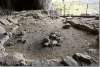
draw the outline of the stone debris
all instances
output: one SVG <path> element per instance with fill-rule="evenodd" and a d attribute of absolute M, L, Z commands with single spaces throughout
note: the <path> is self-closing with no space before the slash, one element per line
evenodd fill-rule
<path fill-rule="evenodd" d="M 91 59 L 92 61 L 92 57 L 91 56 L 80 53 L 75 53 L 72 57 L 81 65 L 85 64 L 89 65 L 92 64 Z"/>
<path fill-rule="evenodd" d="M 99 31 L 97 27 L 96 29 L 96 26 L 90 22 L 91 23 L 88 23 L 84 21 L 83 22 L 80 18 L 79 20 L 77 19 L 71 19 L 73 20 L 69 20 L 68 23 L 70 23 L 73 27 L 87 32 L 88 33 L 94 34 L 98 34 Z"/>
<path fill-rule="evenodd" d="M 44 46 L 42 47 L 51 47 L 58 46 L 62 46 L 60 44 L 61 40 L 61 36 L 57 33 L 59 32 L 52 32 L 51 34 L 50 32 L 49 38 L 45 38 L 43 41 L 42 45 Z"/>
<path fill-rule="evenodd" d="M 26 65 L 25 59 L 23 55 L 24 54 L 19 53 L 15 53 L 12 55 L 7 55 L 5 61 L 6 64 L 9 65 L 16 65 L 14 66 L 18 65 L 23 66 L 21 65 Z"/>
<path fill-rule="evenodd" d="M 11 42 L 8 43 L 4 45 L 4 46 L 8 47 L 13 46 L 15 45 Z"/>
<path fill-rule="evenodd" d="M 11 23 L 5 19 L 4 18 L 0 18 L 0 23 L 5 26 L 8 25 L 12 25 L 12 23 Z"/>
<path fill-rule="evenodd" d="M 23 36 L 25 33 L 25 31 L 19 31 L 14 34 L 18 37 L 19 37 Z"/>
<path fill-rule="evenodd" d="M 62 58 L 62 60 L 63 61 L 59 62 L 65 66 L 79 66 L 78 62 L 71 57 L 69 56 L 64 57 L 66 58 Z"/>
<path fill-rule="evenodd" d="M 72 26 L 68 23 L 66 23 L 63 27 L 63 29 L 68 29 Z"/>
<path fill-rule="evenodd" d="M 59 62 L 62 60 L 58 59 L 51 59 L 46 61 L 48 61 L 48 66 L 61 66 L 63 65 Z"/>
<path fill-rule="evenodd" d="M 48 60 L 35 60 L 32 62 L 32 66 L 62 66 L 62 64 L 61 64 L 59 59 L 52 59 Z"/>

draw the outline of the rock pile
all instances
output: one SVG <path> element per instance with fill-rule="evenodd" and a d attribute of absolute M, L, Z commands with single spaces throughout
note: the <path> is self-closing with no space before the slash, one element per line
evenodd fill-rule
<path fill-rule="evenodd" d="M 51 47 L 58 46 L 62 46 L 60 44 L 61 40 L 61 36 L 57 34 L 59 33 L 57 32 L 54 32 L 50 33 L 49 37 L 44 39 L 43 38 L 42 46 L 45 47 Z"/>

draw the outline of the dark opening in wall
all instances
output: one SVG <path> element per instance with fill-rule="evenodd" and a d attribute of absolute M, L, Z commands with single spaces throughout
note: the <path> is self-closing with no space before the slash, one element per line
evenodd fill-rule
<path fill-rule="evenodd" d="M 12 9 L 17 10 L 29 10 L 33 9 L 34 10 L 41 9 L 39 4 L 38 0 L 19 0 L 21 1 L 17 1 L 14 5 L 14 8 Z"/>
<path fill-rule="evenodd" d="M 0 7 L 4 9 L 10 9 L 19 11 L 24 10 L 37 10 L 44 9 L 44 6 L 48 6 L 47 5 L 47 1 L 49 0 L 0 0 Z M 45 4 L 46 2 L 46 5 Z"/>

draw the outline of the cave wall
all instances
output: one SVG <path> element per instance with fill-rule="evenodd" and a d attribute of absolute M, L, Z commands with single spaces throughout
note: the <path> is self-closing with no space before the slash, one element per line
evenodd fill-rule
<path fill-rule="evenodd" d="M 52 0 L 0 0 L 0 7 L 4 9 L 8 9 L 17 10 L 32 10 L 30 9 L 37 10 L 43 9 L 46 10 L 50 10 L 51 8 L 51 4 Z"/>

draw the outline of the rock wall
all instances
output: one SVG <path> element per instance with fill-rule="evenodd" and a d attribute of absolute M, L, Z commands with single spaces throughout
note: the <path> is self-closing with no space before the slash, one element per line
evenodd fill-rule
<path fill-rule="evenodd" d="M 51 8 L 51 4 L 52 0 L 0 0 L 0 5 L 3 9 L 7 9 L 20 10 L 31 10 L 31 9 L 35 10 L 40 9 L 38 10 L 43 9 L 47 10 Z"/>

